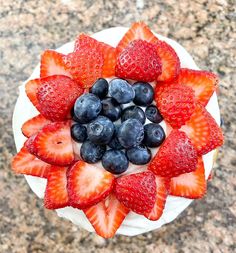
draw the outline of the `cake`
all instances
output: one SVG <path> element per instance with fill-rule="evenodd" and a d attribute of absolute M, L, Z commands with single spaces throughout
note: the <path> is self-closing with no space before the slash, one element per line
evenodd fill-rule
<path fill-rule="evenodd" d="M 216 149 L 223 144 L 223 136 L 220 127 L 220 116 L 217 98 L 218 80 L 216 74 L 199 70 L 191 57 L 184 48 L 174 41 L 152 32 L 143 22 L 136 22 L 130 29 L 119 27 L 107 29 L 90 36 L 83 34 L 79 35 L 75 42 L 67 43 L 55 51 L 47 50 L 42 54 L 41 61 L 29 79 L 21 86 L 13 117 L 13 131 L 18 154 L 13 158 L 12 165 L 13 171 L 24 175 L 31 188 L 38 197 L 44 198 L 45 208 L 55 209 L 58 215 L 89 231 L 96 231 L 98 235 L 107 238 L 113 237 L 116 233 L 130 236 L 139 234 L 156 229 L 173 220 L 195 199 L 203 197 L 206 192 L 206 185 L 212 169 Z M 106 131 L 104 135 L 94 133 L 96 126 L 105 126 Z M 125 92 L 117 97 L 117 90 L 124 86 Z M 158 135 L 153 141 L 153 134 L 154 129 Z M 86 193 L 86 187 L 90 184 L 90 191 Z M 97 185 L 92 191 L 91 182 Z M 83 107 L 83 100 L 90 105 Z M 93 154 L 89 155 L 90 150 L 95 150 Z M 107 110 L 112 106 L 113 111 Z M 55 146 L 51 145 L 56 140 Z"/>

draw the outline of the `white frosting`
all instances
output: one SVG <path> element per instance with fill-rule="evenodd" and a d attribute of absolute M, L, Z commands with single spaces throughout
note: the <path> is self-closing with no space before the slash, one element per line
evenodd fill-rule
<path fill-rule="evenodd" d="M 179 197 L 168 196 L 163 214 L 158 221 L 151 221 L 142 216 L 132 212 L 129 213 L 116 233 L 131 236 L 132 236 L 147 232 L 158 228 L 165 224 L 170 222 L 176 218 L 184 209 L 190 205 L 193 200 Z M 19 151 L 26 139 L 21 132 L 21 127 L 24 122 L 38 114 L 38 113 L 25 94 L 25 83 L 19 87 L 20 93 L 16 103 L 13 118 L 13 129 L 15 142 L 17 151 Z M 93 228 L 82 211 L 71 207 L 61 208 L 56 210 L 58 216 L 65 218 L 77 225 L 89 231 L 94 232 Z M 127 28 L 120 27 L 116 27 L 101 31 L 93 35 L 94 38 L 107 43 L 115 47 L 119 41 L 127 30 Z M 158 38 L 167 42 L 176 50 L 181 62 L 181 67 L 187 67 L 193 69 L 199 69 L 189 54 L 181 45 L 174 41 L 160 35 L 156 34 Z M 40 198 L 43 198 L 46 185 L 46 179 L 39 178 L 31 176 L 24 176 L 33 192 Z M 216 94 L 214 93 L 209 102 L 206 108 L 215 119 L 218 124 L 220 124 L 220 113 Z M 214 151 L 212 151 L 203 157 L 205 169 L 205 176 L 208 177 L 212 168 Z M 73 51 L 74 42 L 70 42 L 57 49 L 57 51 L 65 54 Z M 29 79 L 39 78 L 40 68 L 38 64 Z M 130 171 L 138 168 L 133 166 L 128 170 Z"/>

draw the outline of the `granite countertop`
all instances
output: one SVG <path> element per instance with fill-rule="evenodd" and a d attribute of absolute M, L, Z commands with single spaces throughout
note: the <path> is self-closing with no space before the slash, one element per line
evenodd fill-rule
<path fill-rule="evenodd" d="M 236 243 L 236 176 L 235 172 L 236 162 L 236 85 L 236 19 L 235 0 L 197 0 L 139 1 L 90 1 L 73 0 L 49 1 L 28 1 L 18 0 L 6 1 L 0 0 L 0 32 L 1 36 L 0 49 L 1 66 L 0 71 L 0 189 L 0 253 L 37 253 L 48 252 L 53 253 L 98 252 L 131 253 L 140 252 L 208 252 L 221 253 L 235 252 Z M 215 167 L 214 180 L 209 183 L 207 196 L 201 200 L 194 202 L 180 217 L 170 224 L 158 230 L 135 237 L 116 236 L 114 239 L 106 240 L 80 229 L 66 220 L 59 219 L 55 212 L 44 209 L 41 201 L 32 193 L 23 176 L 14 176 L 10 169 L 10 161 L 15 149 L 11 126 L 11 117 L 18 93 L 17 87 L 29 76 L 39 60 L 40 54 L 45 48 L 56 48 L 65 43 L 74 39 L 78 33 L 83 32 L 91 33 L 113 26 L 129 26 L 132 22 L 143 19 L 154 31 L 179 41 L 191 54 L 200 68 L 213 71 L 220 75 L 220 105 L 224 121 L 225 145 L 220 151 L 219 157 Z"/>

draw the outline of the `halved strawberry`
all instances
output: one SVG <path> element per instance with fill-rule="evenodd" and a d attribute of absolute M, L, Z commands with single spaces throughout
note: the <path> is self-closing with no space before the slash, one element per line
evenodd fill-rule
<path fill-rule="evenodd" d="M 204 166 L 203 161 L 201 157 L 199 157 L 198 160 L 197 169 L 193 172 L 183 174 L 177 177 L 172 178 L 170 184 L 170 195 L 178 196 L 193 199 L 202 198 L 203 196 L 206 192 L 206 183 L 204 171 Z"/>
<path fill-rule="evenodd" d="M 66 121 L 64 122 L 56 122 L 50 123 L 41 129 L 35 138 L 34 143 L 36 151 L 37 157 L 46 162 L 53 165 L 63 166 L 70 165 L 74 160 L 74 156 L 71 137 L 70 130 L 70 122 Z"/>
<path fill-rule="evenodd" d="M 37 134 L 31 136 L 26 140 L 25 144 L 24 144 L 30 154 L 36 155 L 37 151 L 35 147 L 34 141 L 36 137 Z"/>
<path fill-rule="evenodd" d="M 180 71 L 178 78 L 178 82 L 181 84 L 191 87 L 195 92 L 195 96 L 198 102 L 205 106 L 208 102 L 214 91 L 215 91 L 219 81 L 217 76 L 211 72 L 199 70 L 195 70 L 184 68 L 183 67 Z"/>
<path fill-rule="evenodd" d="M 48 173 L 47 180 L 47 184 L 45 192 L 44 201 L 44 206 L 48 209 L 53 209 L 62 208 L 68 206 L 68 200 L 67 183 L 67 179 L 66 175 L 67 171 L 67 167 L 60 167 L 52 166 L 49 171 Z"/>
<path fill-rule="evenodd" d="M 25 85 L 25 91 L 28 97 L 32 103 L 37 109 L 38 110 L 40 110 L 39 102 L 38 101 L 37 94 L 38 88 L 40 84 L 40 79 L 36 79 L 28 81 Z"/>
<path fill-rule="evenodd" d="M 81 209 L 89 207 L 99 202 L 109 195 L 113 187 L 114 179 L 113 174 L 103 169 L 90 164 L 86 163 L 82 161 L 78 161 L 69 169 L 68 174 L 68 192 L 71 206 Z"/>
<path fill-rule="evenodd" d="M 29 137 L 33 135 L 38 133 L 39 129 L 40 130 L 46 125 L 51 122 L 51 121 L 47 119 L 43 116 L 40 114 L 28 120 L 23 124 L 21 129 L 24 136 Z"/>
<path fill-rule="evenodd" d="M 129 209 L 127 208 L 121 203 L 117 200 L 113 194 L 110 194 L 106 199 L 91 207 L 83 210 L 86 216 L 94 228 L 97 234 L 102 237 L 105 238 L 110 238 L 114 236 L 117 230 L 120 226 L 128 213 L 129 213 Z"/>
<path fill-rule="evenodd" d="M 118 44 L 116 48 L 118 53 L 122 52 L 128 45 L 128 44 L 134 40 L 140 39 L 152 43 L 154 43 L 158 41 L 157 37 L 153 34 L 147 25 L 143 22 L 135 22 L 135 24 L 134 22 L 128 31 L 127 31 Z"/>

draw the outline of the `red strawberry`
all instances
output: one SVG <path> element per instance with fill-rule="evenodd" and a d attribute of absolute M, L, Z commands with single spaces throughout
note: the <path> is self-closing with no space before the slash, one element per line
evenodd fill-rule
<path fill-rule="evenodd" d="M 201 103 L 205 107 L 213 93 L 216 89 L 216 87 L 218 84 L 218 79 L 216 75 L 210 72 L 204 71 L 195 70 L 183 68 L 184 69 L 181 69 L 178 77 L 178 81 L 179 83 L 190 87 L 194 90 L 197 101 Z"/>
<path fill-rule="evenodd" d="M 38 101 L 37 94 L 38 88 L 40 84 L 40 79 L 36 79 L 28 81 L 25 85 L 25 91 L 28 97 L 32 103 L 37 109 L 38 110 L 40 110 L 39 102 Z"/>
<path fill-rule="evenodd" d="M 30 175 L 34 176 L 39 177 L 47 178 L 47 175 L 51 165 L 44 162 L 40 160 L 36 157 L 28 152 L 28 151 L 25 145 L 24 145 L 20 151 L 13 157 L 12 164 L 12 170 L 17 173 L 21 174 Z"/>
<path fill-rule="evenodd" d="M 148 42 L 153 43 L 157 42 L 158 40 L 155 36 L 151 31 L 147 25 L 143 22 L 135 22 L 137 23 L 133 23 L 129 30 L 127 31 L 120 41 L 117 46 L 117 52 L 119 53 L 125 49 L 128 45 L 128 44 L 134 40 L 140 39 Z"/>
<path fill-rule="evenodd" d="M 166 200 L 168 194 L 169 184 L 169 179 L 163 178 L 164 177 L 155 176 L 156 186 L 156 190 L 157 194 L 156 195 L 156 199 L 155 204 L 151 211 L 151 212 L 145 214 L 145 218 L 146 217 L 150 220 L 158 220 L 161 216 L 163 212 L 165 206 Z"/>
<path fill-rule="evenodd" d="M 161 64 L 159 56 L 157 54 L 155 45 L 139 39 L 133 41 L 122 51 L 118 57 L 115 72 L 116 70 L 116 76 L 123 78 L 126 78 L 141 81 L 154 81 L 161 73 Z"/>
<path fill-rule="evenodd" d="M 157 175 L 164 177 L 175 177 L 181 174 L 190 172 L 196 170 L 197 158 L 197 153 L 193 145 L 190 140 L 185 133 L 178 130 L 172 130 L 172 131 L 161 146 L 158 152 L 150 163 L 148 169 Z"/>
<path fill-rule="evenodd" d="M 161 93 L 161 94 L 156 101 L 158 109 L 159 109 L 161 114 L 168 123 L 174 128 L 179 128 L 183 125 L 184 125 L 186 121 L 190 119 L 191 116 L 194 111 L 195 107 L 194 93 L 192 89 L 186 86 L 180 85 L 171 85 L 169 86 L 164 88 L 164 89 Z"/>
<path fill-rule="evenodd" d="M 63 75 L 67 76 L 72 77 L 69 72 L 69 71 L 66 70 L 66 68 L 65 64 L 63 60 L 64 55 L 55 51 L 51 50 L 46 50 L 41 56 L 40 75 L 41 79 L 42 77 L 46 77 L 54 75 Z"/>
<path fill-rule="evenodd" d="M 115 177 L 109 172 L 101 168 L 96 167 L 93 165 L 86 163 L 82 161 L 78 161 L 69 169 L 68 174 L 68 192 L 71 206 L 81 209 L 89 207 L 99 202 L 109 195 L 113 187 Z"/>
<path fill-rule="evenodd" d="M 154 174 L 149 171 L 127 175 L 117 178 L 114 189 L 114 192 L 118 200 L 126 206 L 126 207 L 139 214 L 145 214 L 150 212 L 154 206 L 156 198 L 156 185 L 155 178 Z"/>
<path fill-rule="evenodd" d="M 60 167 L 52 166 L 48 173 L 46 191 L 45 189 L 44 203 L 44 207 L 48 209 L 53 209 L 62 208 L 68 206 L 68 200 L 67 183 L 67 179 L 66 175 L 67 171 L 67 167 Z"/>
<path fill-rule="evenodd" d="M 171 179 L 170 188 L 170 195 L 178 196 L 193 199 L 201 198 L 206 192 L 206 183 L 204 171 L 204 166 L 203 161 L 201 157 L 199 157 L 197 166 L 196 171 L 188 173 L 183 174 L 177 177 L 175 177 Z"/>
<path fill-rule="evenodd" d="M 38 88 L 37 95 L 38 102 L 40 107 L 40 113 L 46 118 L 53 121 L 59 121 L 64 120 L 69 117 L 70 111 L 74 104 L 76 99 L 82 94 L 83 90 L 79 87 L 77 83 L 70 78 L 65 76 L 59 75 L 47 77 L 40 79 L 40 84 Z"/>
<path fill-rule="evenodd" d="M 34 140 L 34 143 L 36 151 L 37 157 L 46 162 L 53 165 L 63 166 L 70 165 L 74 160 L 74 156 L 71 137 L 70 132 L 70 122 L 54 122 L 50 123 L 44 127 L 42 129 L 37 135 Z"/>
<path fill-rule="evenodd" d="M 26 140 L 25 145 L 25 146 L 30 154 L 36 155 L 37 151 L 35 146 L 34 141 L 37 135 L 35 135 L 37 134 L 33 135 Z"/>
<path fill-rule="evenodd" d="M 154 92 L 155 97 L 155 101 L 157 101 L 161 99 L 161 95 L 164 90 L 166 90 L 170 89 L 170 87 L 176 86 L 179 84 L 175 82 L 160 82 L 156 84 Z"/>
<path fill-rule="evenodd" d="M 30 119 L 23 124 L 21 129 L 24 136 L 29 137 L 35 134 L 40 130 L 46 125 L 51 122 L 51 121 L 47 119 L 40 114 Z"/>
<path fill-rule="evenodd" d="M 159 58 L 160 56 L 162 67 L 162 71 L 161 75 L 158 76 L 157 81 L 165 81 L 167 82 L 172 80 L 178 76 L 180 69 L 180 61 L 178 56 L 175 51 L 170 45 L 163 41 L 158 40 L 156 44 L 157 46 L 157 51 Z"/>
<path fill-rule="evenodd" d="M 105 238 L 109 238 L 113 237 L 128 213 L 129 209 L 127 208 L 121 203 L 117 200 L 113 194 L 110 194 L 106 199 L 102 201 L 97 204 L 90 207 L 84 210 L 83 210 L 86 216 L 94 228 L 97 234 L 102 237 Z"/>

